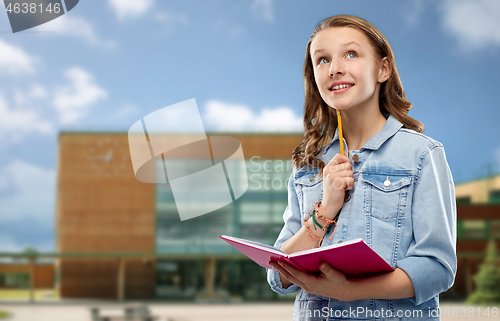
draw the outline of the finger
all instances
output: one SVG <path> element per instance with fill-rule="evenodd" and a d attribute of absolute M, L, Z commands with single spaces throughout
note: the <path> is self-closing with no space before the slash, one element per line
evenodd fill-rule
<path fill-rule="evenodd" d="M 335 188 L 342 189 L 346 191 L 352 189 L 354 184 L 354 179 L 351 177 L 343 177 L 338 179 L 342 181 L 342 187 L 337 187 L 341 184 L 339 183 L 338 183 L 339 185 L 337 186 L 335 186 Z"/>
<path fill-rule="evenodd" d="M 343 163 L 335 165 L 331 165 L 329 166 L 324 168 L 323 171 L 324 175 L 330 174 L 334 174 L 338 172 L 345 171 L 352 171 L 352 164 L 350 163 Z"/>
<path fill-rule="evenodd" d="M 335 171 L 340 172 L 340 171 L 351 170 L 352 168 L 352 164 L 349 162 L 345 163 L 341 163 L 337 165 L 334 165 L 332 169 Z"/>
<path fill-rule="evenodd" d="M 331 279 L 339 277 L 344 277 L 344 275 L 339 271 L 330 266 L 327 262 L 323 262 L 321 263 L 320 264 L 320 270 L 327 279 Z"/>
<path fill-rule="evenodd" d="M 327 165 L 327 166 L 331 164 L 334 165 L 340 164 L 343 163 L 350 162 L 349 158 L 347 156 L 340 154 L 336 154 L 330 161 Z"/>
<path fill-rule="evenodd" d="M 354 183 L 354 179 L 352 177 L 348 177 L 347 179 L 346 177 L 347 185 L 346 189 L 349 190 L 353 188 Z"/>
<path fill-rule="evenodd" d="M 333 183 L 333 188 L 339 190 L 346 190 L 348 187 L 349 181 L 347 181 L 351 178 L 347 177 L 336 177 Z"/>
<path fill-rule="evenodd" d="M 270 261 L 269 264 L 275 268 L 279 273 L 281 275 L 287 280 L 297 285 L 297 280 L 294 280 L 286 269 L 285 269 L 279 264 L 275 261 Z"/>
<path fill-rule="evenodd" d="M 354 176 L 353 175 L 352 171 L 341 171 L 343 172 L 338 172 L 334 174 L 332 173 L 325 175 L 323 179 L 324 182 L 323 183 L 324 186 L 330 186 L 331 184 L 335 184 L 335 180 L 340 179 L 351 178 Z"/>
<path fill-rule="evenodd" d="M 278 263 L 286 270 L 289 275 L 289 277 L 300 283 L 292 282 L 294 283 L 305 289 L 308 288 L 307 284 L 310 284 L 312 276 L 294 267 L 288 263 L 284 261 L 279 261 Z M 302 284 L 300 286 L 299 283 Z"/>
<path fill-rule="evenodd" d="M 306 289 L 306 285 L 304 283 L 297 279 L 292 276 L 287 270 L 280 266 L 279 269 L 280 276 L 281 275 L 287 280 L 292 283 L 304 289 Z"/>
<path fill-rule="evenodd" d="M 272 261 L 272 260 L 268 262 L 272 267 L 276 269 L 279 273 L 283 274 L 283 276 L 288 273 L 284 268 L 275 261 Z"/>
<path fill-rule="evenodd" d="M 328 263 L 324 262 L 323 261 L 320 265 L 320 271 L 328 278 L 334 276 L 333 269 Z"/>
<path fill-rule="evenodd" d="M 272 266 L 289 281 L 302 287 L 303 285 L 301 281 L 292 276 L 288 270 L 286 269 L 292 267 L 291 265 L 286 263 L 286 262 L 281 261 L 279 262 L 271 260 L 271 261 L 267 262 Z M 286 264 L 286 267 L 282 266 Z"/>
<path fill-rule="evenodd" d="M 329 174 L 335 177 L 353 177 L 353 172 L 350 170 L 343 170 L 335 173 Z"/>
<path fill-rule="evenodd" d="M 279 266 L 278 264 L 278 260 L 276 259 L 271 258 L 268 262 L 268 264 L 272 265 L 273 266 Z"/>
<path fill-rule="evenodd" d="M 308 288 L 306 284 L 303 281 L 303 280 L 295 276 L 291 273 L 290 274 L 290 270 L 295 269 L 294 267 L 287 263 L 283 261 L 281 261 L 277 264 L 280 266 L 280 272 L 286 279 L 300 287 L 306 290 Z"/>

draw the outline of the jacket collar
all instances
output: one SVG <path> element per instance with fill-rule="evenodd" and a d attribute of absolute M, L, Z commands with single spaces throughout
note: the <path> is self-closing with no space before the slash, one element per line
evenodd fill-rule
<path fill-rule="evenodd" d="M 382 144 L 386 141 L 391 137 L 396 134 L 403 125 L 403 124 L 391 115 L 389 114 L 385 114 L 386 119 L 387 119 L 382 130 L 370 138 L 362 147 L 360 151 L 364 149 L 378 150 Z M 338 126 L 337 128 L 334 137 L 329 145 L 327 145 L 325 149 L 325 154 L 331 146 L 336 143 L 339 139 Z"/>

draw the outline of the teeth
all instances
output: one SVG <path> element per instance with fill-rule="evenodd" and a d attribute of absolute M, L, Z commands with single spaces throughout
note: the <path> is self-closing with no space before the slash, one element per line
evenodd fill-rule
<path fill-rule="evenodd" d="M 354 85 L 350 84 L 343 84 L 339 85 L 333 86 L 331 90 L 335 90 L 344 88 L 348 87 L 352 87 Z"/>

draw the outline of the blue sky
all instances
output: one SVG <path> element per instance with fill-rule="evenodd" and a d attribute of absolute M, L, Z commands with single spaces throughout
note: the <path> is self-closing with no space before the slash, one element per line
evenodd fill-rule
<path fill-rule="evenodd" d="M 409 114 L 426 125 L 425 134 L 443 142 L 456 183 L 485 175 L 487 165 L 499 170 L 500 158 L 498 88 L 500 84 L 500 1 L 490 0 L 418 1 L 380 1 L 202 0 L 167 1 L 153 0 L 82 0 L 74 9 L 62 17 L 35 28 L 12 35 L 6 12 L 0 10 L 0 251 L 18 251 L 29 245 L 50 252 L 54 246 L 54 210 L 56 181 L 57 135 L 60 130 L 107 131 L 125 131 L 139 118 L 160 108 L 195 97 L 207 131 L 276 131 L 295 132 L 301 130 L 303 88 L 301 72 L 306 43 L 317 22 L 333 14 L 355 14 L 370 21 L 382 31 L 393 47 L 399 72 L 408 98 L 415 105 Z"/>

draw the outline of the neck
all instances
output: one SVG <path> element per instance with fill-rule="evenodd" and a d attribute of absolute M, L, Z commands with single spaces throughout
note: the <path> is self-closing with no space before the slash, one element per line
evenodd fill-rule
<path fill-rule="evenodd" d="M 376 108 L 372 107 L 373 108 L 362 108 L 365 110 L 346 110 L 341 113 L 343 131 L 344 137 L 350 150 L 358 150 L 373 136 L 382 130 L 385 124 L 386 120 L 380 111 L 377 104 Z"/>

